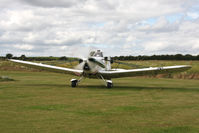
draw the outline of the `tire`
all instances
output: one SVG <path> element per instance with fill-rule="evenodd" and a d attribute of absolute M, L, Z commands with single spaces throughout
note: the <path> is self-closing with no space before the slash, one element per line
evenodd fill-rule
<path fill-rule="evenodd" d="M 109 88 L 109 89 L 113 87 L 113 84 L 109 82 L 107 82 L 107 88 Z"/>
<path fill-rule="evenodd" d="M 71 81 L 71 87 L 76 87 L 77 85 L 77 80 L 73 81 Z"/>

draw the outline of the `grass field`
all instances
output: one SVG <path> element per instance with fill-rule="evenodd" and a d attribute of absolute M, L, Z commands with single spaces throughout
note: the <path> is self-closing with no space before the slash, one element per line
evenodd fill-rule
<path fill-rule="evenodd" d="M 140 78 L 125 78 L 113 80 L 114 88 L 110 89 L 106 89 L 100 80 L 86 79 L 76 88 L 70 88 L 70 80 L 74 76 L 43 72 L 19 71 L 10 71 L 0 70 L 0 76 L 7 76 L 15 81 L 0 81 L 0 133 L 25 133 L 29 132 L 42 133 L 119 133 L 190 133 L 199 133 L 199 80 L 170 79 Z"/>

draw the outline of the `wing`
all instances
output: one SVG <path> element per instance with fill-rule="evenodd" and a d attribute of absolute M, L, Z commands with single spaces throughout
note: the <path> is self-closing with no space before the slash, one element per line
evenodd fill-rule
<path fill-rule="evenodd" d="M 67 68 L 54 66 L 43 64 L 39 63 L 35 63 L 31 62 L 18 60 L 10 59 L 10 61 L 20 64 L 22 64 L 22 65 L 30 67 L 39 69 L 43 70 L 47 70 L 48 71 L 60 73 L 69 74 L 80 76 L 83 72 L 83 70 L 79 70 Z"/>
<path fill-rule="evenodd" d="M 107 71 L 99 71 L 99 72 L 104 78 L 109 79 L 114 78 L 127 77 L 142 76 L 149 75 L 153 75 L 169 73 L 181 72 L 187 70 L 191 68 L 191 66 L 187 65 L 181 65 L 179 66 L 175 66 L 159 67 L 153 67 L 149 68 L 135 69 L 125 70 L 119 69 L 121 70 Z"/>

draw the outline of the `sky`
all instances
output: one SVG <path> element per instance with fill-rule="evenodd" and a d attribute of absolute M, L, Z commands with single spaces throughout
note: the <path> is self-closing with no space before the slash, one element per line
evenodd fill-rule
<path fill-rule="evenodd" d="M 29 56 L 87 56 L 89 51 L 99 49 L 103 51 L 105 55 L 109 56 L 130 55 L 143 55 L 166 54 L 191 54 L 195 55 L 199 54 L 199 0 L 0 0 L 0 56 L 4 56 L 8 53 L 11 53 L 16 56 L 24 55 Z"/>

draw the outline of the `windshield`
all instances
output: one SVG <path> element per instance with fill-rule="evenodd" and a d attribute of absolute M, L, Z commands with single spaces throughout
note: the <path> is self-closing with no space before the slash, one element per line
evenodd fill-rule
<path fill-rule="evenodd" d="M 90 56 L 99 57 L 103 57 L 103 53 L 99 50 L 95 51 L 97 52 L 94 51 L 90 52 Z"/>

